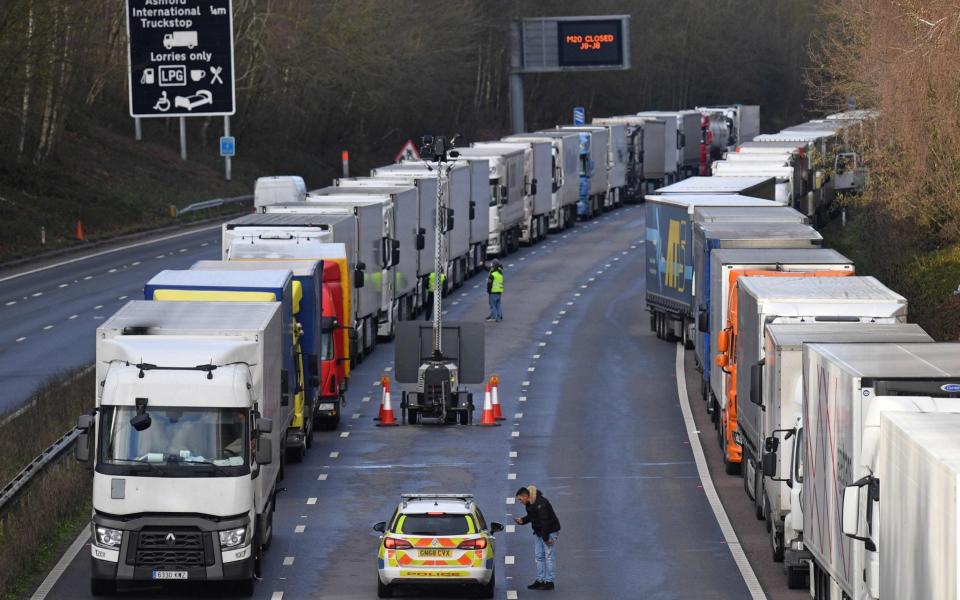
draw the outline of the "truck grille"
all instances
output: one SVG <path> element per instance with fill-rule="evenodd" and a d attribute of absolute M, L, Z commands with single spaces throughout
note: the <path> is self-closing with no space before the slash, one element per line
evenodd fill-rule
<path fill-rule="evenodd" d="M 180 530 L 159 529 L 155 530 L 144 530 L 135 535 L 136 539 L 135 543 L 134 562 L 135 566 L 202 566 L 206 563 L 204 534 L 196 530 Z"/>

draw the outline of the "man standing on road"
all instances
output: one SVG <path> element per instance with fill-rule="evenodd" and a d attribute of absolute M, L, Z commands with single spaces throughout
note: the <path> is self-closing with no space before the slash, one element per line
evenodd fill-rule
<path fill-rule="evenodd" d="M 504 289 L 504 282 L 501 263 L 498 259 L 494 259 L 491 264 L 491 267 L 487 282 L 487 287 L 490 309 L 490 316 L 485 320 L 490 321 L 502 321 L 502 311 L 501 300 Z"/>
<path fill-rule="evenodd" d="M 532 485 L 518 489 L 516 496 L 516 500 L 525 506 L 527 516 L 514 518 L 517 525 L 531 524 L 533 533 L 535 537 L 535 556 L 538 574 L 537 580 L 527 588 L 533 590 L 554 590 L 556 556 L 556 545 L 561 527 L 551 503 Z"/>
<path fill-rule="evenodd" d="M 424 319 L 430 322 L 433 318 L 434 294 L 437 284 L 436 272 L 431 272 L 428 276 L 428 291 L 424 307 Z M 440 280 L 441 292 L 446 278 L 444 273 L 440 273 Z"/>

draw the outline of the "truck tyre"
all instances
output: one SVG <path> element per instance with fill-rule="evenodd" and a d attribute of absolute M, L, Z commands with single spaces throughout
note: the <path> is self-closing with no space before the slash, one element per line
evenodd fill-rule
<path fill-rule="evenodd" d="M 313 410 L 309 411 L 310 416 L 308 423 L 307 432 L 305 438 L 305 444 L 306 448 L 312 447 L 315 428 L 316 428 L 316 422 L 313 416 Z"/>
<path fill-rule="evenodd" d="M 773 563 L 783 563 L 785 556 L 785 551 L 782 531 L 778 531 L 777 527 L 771 527 L 771 534 L 770 538 Z M 787 568 L 788 581 L 791 569 Z"/>
<path fill-rule="evenodd" d="M 493 598 L 495 594 L 496 581 L 495 580 L 495 570 L 491 575 L 489 582 L 485 585 L 479 587 L 477 591 L 477 597 L 482 598 Z"/>
<path fill-rule="evenodd" d="M 91 578 L 90 583 L 90 590 L 92 596 L 108 597 L 116 594 L 116 582 L 112 580 L 95 578 Z"/>
<path fill-rule="evenodd" d="M 380 580 L 378 575 L 377 582 L 377 594 L 378 598 L 391 598 L 393 595 L 393 590 L 392 586 L 387 584 L 383 584 Z"/>
<path fill-rule="evenodd" d="M 787 567 L 786 570 L 787 585 L 789 589 L 804 589 L 809 587 L 808 576 L 808 571 L 801 567 Z"/>

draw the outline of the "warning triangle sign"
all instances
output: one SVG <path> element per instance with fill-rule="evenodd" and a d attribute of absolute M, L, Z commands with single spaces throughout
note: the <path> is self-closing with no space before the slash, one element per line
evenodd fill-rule
<path fill-rule="evenodd" d="M 420 160 L 420 156 L 412 140 L 408 139 L 399 152 L 395 157 L 395 163 L 399 163 L 403 160 Z"/>

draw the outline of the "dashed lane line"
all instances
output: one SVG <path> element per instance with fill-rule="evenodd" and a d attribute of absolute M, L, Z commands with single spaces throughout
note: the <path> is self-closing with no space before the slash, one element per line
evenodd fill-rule
<path fill-rule="evenodd" d="M 31 600 L 44 600 L 80 552 L 86 545 L 90 537 L 90 533 L 88 527 L 83 529 L 67 550 L 61 557 L 31 597 Z"/>
<path fill-rule="evenodd" d="M 17 338 L 15 341 L 19 343 L 24 341 L 28 338 L 25 336 L 24 336 Z"/>
<path fill-rule="evenodd" d="M 515 562 L 515 557 L 512 555 L 506 555 L 504 559 L 504 564 L 507 565 L 513 565 Z"/>
<path fill-rule="evenodd" d="M 323 481 L 327 480 L 329 474 L 323 473 L 318 475 L 318 481 Z"/>
<path fill-rule="evenodd" d="M 282 600 L 284 593 L 283 591 L 274 591 L 271 596 L 271 600 Z"/>
<path fill-rule="evenodd" d="M 710 475 L 698 432 L 689 403 L 684 370 L 684 350 L 682 342 L 676 345 L 676 360 L 675 371 L 678 395 L 689 442 L 695 461 L 702 488 L 706 496 L 729 549 L 753 600 L 767 600 L 755 573 L 746 556 L 721 502 Z"/>
<path fill-rule="evenodd" d="M 301 524 L 295 527 L 294 532 L 299 534 L 300 533 L 304 533 L 306 526 Z"/>
<path fill-rule="evenodd" d="M 283 560 L 283 566 L 291 566 L 294 564 L 295 558 L 294 556 L 285 556 Z"/>
<path fill-rule="evenodd" d="M 518 456 L 518 452 L 516 451 L 510 451 L 509 453 L 509 457 L 511 458 L 515 458 Z"/>
<path fill-rule="evenodd" d="M 330 458 L 338 458 L 340 453 L 339 451 L 331 451 L 329 455 Z"/>
<path fill-rule="evenodd" d="M 345 438 L 349 437 L 350 433 L 351 432 L 341 432 L 340 436 L 341 438 Z"/>
<path fill-rule="evenodd" d="M 309 505 L 315 505 L 317 502 L 318 498 L 316 497 L 310 497 L 309 499 L 308 497 L 306 504 Z"/>

